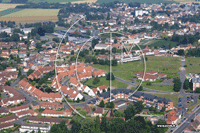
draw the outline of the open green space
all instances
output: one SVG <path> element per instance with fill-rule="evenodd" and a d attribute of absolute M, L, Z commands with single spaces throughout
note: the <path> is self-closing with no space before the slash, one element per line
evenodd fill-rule
<path fill-rule="evenodd" d="M 185 63 L 186 67 L 184 68 L 186 68 L 186 72 L 189 73 L 200 73 L 200 58 L 186 58 L 186 62 Z"/>
<path fill-rule="evenodd" d="M 177 46 L 177 44 L 179 43 L 170 41 L 162 40 L 156 40 L 154 41 L 147 46 L 152 47 L 157 48 L 155 47 L 159 48 L 163 46 L 166 46 L 164 47 L 171 45 L 171 47 L 173 47 Z"/>
<path fill-rule="evenodd" d="M 173 85 L 150 85 L 142 84 L 143 87 L 155 90 L 163 91 L 168 92 L 174 92 L 173 87 Z"/>
<path fill-rule="evenodd" d="M 100 77 L 100 82 L 99 83 L 94 85 L 93 83 L 93 79 L 87 80 L 89 81 L 84 82 L 84 84 L 91 88 L 96 88 L 100 86 L 104 85 L 108 87 L 110 86 L 110 82 L 108 79 L 107 81 L 105 77 L 101 78 Z M 112 86 L 116 88 L 127 88 L 128 85 L 119 81 L 115 79 L 115 80 L 112 81 Z"/>
<path fill-rule="evenodd" d="M 177 95 L 165 94 L 160 94 L 152 93 L 150 94 L 155 95 L 159 97 L 163 97 L 169 99 L 173 101 L 173 105 L 176 106 L 178 106 L 178 98 L 182 96 L 181 95 Z"/>
<path fill-rule="evenodd" d="M 179 68 L 181 65 L 181 63 L 180 58 L 170 57 L 161 57 L 151 56 L 147 56 L 146 69 L 146 71 L 150 71 L 151 70 L 166 74 L 167 74 L 168 78 L 173 78 L 178 76 Z M 144 61 L 142 60 L 140 61 L 130 62 L 128 63 L 118 64 L 118 66 L 112 66 L 113 73 L 114 75 L 130 82 L 131 78 L 136 76 L 135 73 L 142 71 L 144 71 Z M 110 66 L 104 65 L 94 64 L 93 67 L 104 70 L 108 72 L 110 70 Z"/>
<path fill-rule="evenodd" d="M 7 10 L 0 11 L 0 16 L 4 16 L 10 14 L 23 10 L 24 9 L 11 8 L 9 9 L 5 9 Z"/>

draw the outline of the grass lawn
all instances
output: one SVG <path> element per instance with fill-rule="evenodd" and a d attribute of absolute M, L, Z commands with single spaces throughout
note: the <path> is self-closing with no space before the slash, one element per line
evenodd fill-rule
<path fill-rule="evenodd" d="M 186 68 L 186 72 L 189 73 L 200 73 L 200 58 L 186 58 L 185 66 L 186 64 L 187 66 L 188 67 L 184 67 Z"/>
<path fill-rule="evenodd" d="M 173 47 L 177 46 L 177 43 L 175 42 L 163 40 L 156 40 L 147 46 L 152 47 L 157 47 L 158 48 L 162 46 L 162 45 L 167 46 L 169 46 L 171 43 L 171 47 Z"/>
<path fill-rule="evenodd" d="M 142 84 L 143 87 L 155 90 L 163 91 L 170 92 L 174 92 L 173 87 L 173 85 L 150 85 Z"/>
<path fill-rule="evenodd" d="M 104 85 L 108 87 L 110 86 L 110 81 L 108 80 L 106 80 L 105 76 L 104 78 L 100 78 L 100 82 L 98 84 L 94 85 L 93 83 L 93 79 L 87 80 L 89 81 L 84 82 L 84 84 L 91 88 L 96 88 L 100 86 Z M 128 85 L 119 81 L 115 79 L 115 80 L 112 81 L 112 86 L 116 88 L 127 88 L 128 86 Z"/>
<path fill-rule="evenodd" d="M 15 17 L 30 16 L 57 16 L 59 11 L 59 9 L 25 9 L 23 10 L 9 14 L 4 16 L 5 17 Z"/>
<path fill-rule="evenodd" d="M 179 95 L 175 95 L 167 94 L 160 94 L 152 93 L 150 94 L 155 95 L 159 97 L 163 97 L 169 99 L 173 101 L 173 105 L 176 106 L 178 106 L 178 98 L 183 96 Z"/>
<path fill-rule="evenodd" d="M 176 73 L 180 71 L 179 68 L 181 65 L 181 63 L 180 58 L 170 57 L 161 57 L 151 56 L 147 56 L 146 69 L 148 71 L 152 70 L 167 74 L 168 77 L 171 78 L 176 77 L 179 75 Z M 135 72 L 136 73 L 140 71 L 144 71 L 144 64 L 143 60 L 139 61 L 131 62 L 128 63 L 118 64 L 118 66 L 113 66 L 112 69 L 113 70 L 113 74 L 125 80 L 130 81 L 133 76 L 135 76 Z M 104 70 L 108 72 L 110 68 L 109 67 L 111 66 L 104 65 L 94 64 L 93 67 Z"/>

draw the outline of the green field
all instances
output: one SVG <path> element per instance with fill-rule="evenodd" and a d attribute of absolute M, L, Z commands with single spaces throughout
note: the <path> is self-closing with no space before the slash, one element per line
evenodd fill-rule
<path fill-rule="evenodd" d="M 184 67 L 186 68 L 186 72 L 189 73 L 200 73 L 200 58 L 186 58 L 185 66 L 186 64 L 187 66 L 188 67 Z"/>
<path fill-rule="evenodd" d="M 147 46 L 152 47 L 157 47 L 158 48 L 162 46 L 162 45 L 169 46 L 171 43 L 171 47 L 173 47 L 177 46 L 178 43 L 170 41 L 162 40 L 155 40 L 154 42 Z"/>
<path fill-rule="evenodd" d="M 11 13 L 7 15 L 3 16 L 6 17 L 18 17 L 33 16 L 57 16 L 59 11 L 59 9 L 25 9 L 20 11 L 12 13 Z"/>
<path fill-rule="evenodd" d="M 51 3 L 64 2 L 68 2 L 79 1 L 77 0 L 29 0 L 27 1 L 36 2 L 46 2 Z M 4 3 L 10 2 L 12 0 L 3 0 Z"/>
<path fill-rule="evenodd" d="M 93 83 L 93 79 L 87 80 L 89 81 L 84 82 L 84 84 L 91 88 L 96 88 L 100 86 L 104 85 L 108 87 L 110 86 L 110 81 L 108 80 L 106 80 L 105 76 L 104 78 L 100 78 L 100 82 L 98 84 L 94 85 Z M 117 80 L 113 80 L 112 82 L 112 86 L 116 88 L 127 88 L 128 86 L 128 85 Z"/>
<path fill-rule="evenodd" d="M 163 57 L 147 56 L 148 59 L 146 63 L 146 70 L 149 71 L 151 70 L 167 74 L 168 77 L 171 78 L 176 77 L 178 76 L 179 68 L 181 65 L 181 63 L 180 58 L 168 57 Z M 130 81 L 133 76 L 135 76 L 135 72 L 136 73 L 140 71 L 144 71 L 144 64 L 143 60 L 141 61 L 137 61 L 128 63 L 118 64 L 118 66 L 113 66 L 112 68 L 114 75 L 123 79 L 126 80 Z M 93 67 L 104 70 L 108 72 L 110 68 L 110 67 L 106 65 L 102 65 L 96 64 L 91 66 L 93 66 Z"/>
<path fill-rule="evenodd" d="M 173 87 L 173 85 L 148 85 L 142 84 L 143 87 L 155 90 L 163 91 L 168 92 L 174 92 Z"/>
<path fill-rule="evenodd" d="M 0 16 L 4 16 L 10 14 L 23 10 L 24 9 L 11 8 L 9 9 L 5 9 L 7 10 L 0 11 Z"/>

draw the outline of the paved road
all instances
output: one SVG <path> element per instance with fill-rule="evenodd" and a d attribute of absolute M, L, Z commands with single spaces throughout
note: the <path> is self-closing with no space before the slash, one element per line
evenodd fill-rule
<path fill-rule="evenodd" d="M 11 87 L 18 92 L 23 95 L 24 95 L 24 98 L 25 96 L 27 103 L 26 101 L 25 106 L 26 104 L 30 105 L 33 101 L 39 101 L 34 97 L 30 95 L 30 94 L 23 90 L 19 89 L 15 89 L 14 87 L 19 83 L 20 79 L 18 77 L 16 81 L 12 83 L 10 87 Z"/>

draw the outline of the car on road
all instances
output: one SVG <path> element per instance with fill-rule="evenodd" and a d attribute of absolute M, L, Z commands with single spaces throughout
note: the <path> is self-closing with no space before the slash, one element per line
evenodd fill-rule
<path fill-rule="evenodd" d="M 181 110 L 181 108 L 178 108 L 178 110 Z"/>
<path fill-rule="evenodd" d="M 191 123 L 192 122 L 195 120 L 191 119 Z"/>
<path fill-rule="evenodd" d="M 180 104 L 179 102 L 178 107 L 181 107 L 181 103 Z"/>
<path fill-rule="evenodd" d="M 182 100 L 181 96 L 178 101 L 180 103 Z"/>

